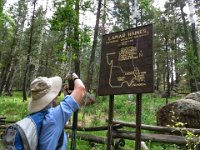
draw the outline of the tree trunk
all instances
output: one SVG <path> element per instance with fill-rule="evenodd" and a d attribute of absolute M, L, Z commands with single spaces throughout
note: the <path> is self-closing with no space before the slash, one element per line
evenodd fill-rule
<path fill-rule="evenodd" d="M 4 91 L 6 94 L 7 95 L 11 96 L 12 94 L 11 89 L 12 89 L 11 85 L 11 81 L 13 77 L 15 70 L 16 67 L 18 63 L 17 52 L 18 44 L 17 46 L 19 39 L 19 29 L 17 25 L 15 28 L 14 36 L 12 42 L 11 49 L 9 55 L 7 59 L 6 72 L 4 75 L 5 75 L 3 81 L 4 81 L 4 85 L 2 85 L 2 87 L 0 91 Z"/>
<path fill-rule="evenodd" d="M 167 76 L 166 74 L 167 89 L 166 94 L 167 92 L 167 98 L 171 97 L 170 96 L 170 69 L 169 60 L 169 56 L 168 41 L 168 37 L 165 37 L 165 43 L 166 49 L 165 50 L 167 59 L 166 57 L 166 64 L 167 70 L 166 68 L 167 72 L 166 71 Z"/>
<path fill-rule="evenodd" d="M 20 53 L 22 50 L 22 45 L 23 33 L 22 33 L 24 28 L 24 24 L 26 20 L 27 8 L 27 4 L 26 0 L 20 0 L 18 3 L 20 9 L 18 9 L 18 16 L 16 17 L 20 18 L 20 22 L 17 22 L 16 27 L 16 31 L 14 35 L 14 39 L 15 43 L 13 46 L 14 51 L 11 71 L 12 72 L 10 78 L 9 76 L 10 81 L 9 82 L 6 86 L 5 92 L 6 91 L 8 93 L 12 93 L 12 88 L 15 78 L 17 72 L 17 68 L 20 67 L 19 61 Z M 20 81 L 16 82 L 21 84 L 18 84 L 17 89 L 21 89 L 22 86 Z M 21 77 L 21 72 L 20 73 L 20 79 Z M 19 70 L 21 71 L 21 69 Z"/>
<path fill-rule="evenodd" d="M 7 77 L 5 86 L 4 91 L 5 94 L 9 96 L 12 96 L 12 92 L 11 89 L 13 89 L 9 87 L 11 87 L 11 80 L 13 76 L 14 72 L 14 68 L 12 65 L 11 68 Z"/>
<path fill-rule="evenodd" d="M 178 58 L 179 56 L 178 50 L 177 47 L 177 37 L 175 37 L 174 42 L 175 48 L 174 46 L 175 55 L 174 53 L 174 58 L 175 66 L 174 64 L 175 68 L 175 83 L 177 87 L 180 82 L 180 74 L 177 66 L 179 62 Z"/>
<path fill-rule="evenodd" d="M 5 57 L 6 62 L 5 64 L 5 68 L 2 75 L 0 85 L 0 94 L 1 96 L 3 92 L 5 87 L 7 86 L 5 85 L 10 83 L 6 83 L 10 81 L 9 80 L 10 77 L 8 76 L 12 75 L 11 72 L 12 68 L 12 64 L 16 63 L 14 62 L 13 61 L 13 57 L 15 56 L 16 52 L 16 47 L 17 35 L 16 37 L 18 30 L 18 28 L 16 27 L 14 32 L 14 36 L 12 40 L 12 44 L 6 58 Z"/>
<path fill-rule="evenodd" d="M 93 77 L 94 68 L 95 60 L 95 55 L 96 51 L 97 41 L 99 26 L 100 12 L 101 8 L 101 4 L 102 0 L 99 0 L 97 13 L 96 22 L 94 36 L 92 50 L 90 58 L 90 62 L 89 63 L 87 77 L 86 88 L 89 93 L 91 89 L 91 85 L 93 80 L 92 76 Z"/>
<path fill-rule="evenodd" d="M 104 0 L 104 2 L 103 7 L 104 5 L 103 10 L 102 24 L 102 34 L 103 36 L 106 32 L 105 26 L 106 24 L 106 10 L 107 0 Z"/>
<path fill-rule="evenodd" d="M 75 73 L 80 77 L 80 58 L 79 41 L 79 11 L 80 7 L 79 4 L 79 0 L 76 0 L 75 3 L 75 8 L 76 16 L 75 21 L 76 19 L 74 26 L 74 38 L 75 44 L 73 45 L 75 57 L 74 62 L 75 69 Z M 78 109 L 75 113 L 74 111 L 73 117 L 73 121 L 71 139 L 71 149 L 76 149 L 76 135 L 77 131 L 78 117 Z"/>
<path fill-rule="evenodd" d="M 80 57 L 79 42 L 79 8 L 80 10 L 79 6 L 80 8 L 79 4 L 79 0 L 76 0 L 75 8 L 76 14 L 76 22 L 74 26 L 74 35 L 75 43 L 74 47 L 75 57 L 74 62 L 75 66 L 75 70 L 76 74 L 80 77 Z"/>
<path fill-rule="evenodd" d="M 5 91 L 6 95 L 12 96 L 13 94 L 12 95 L 13 90 L 12 92 L 12 87 L 14 82 L 17 70 L 16 67 L 17 69 L 16 65 L 17 66 L 16 64 L 18 63 L 14 64 L 11 68 L 11 71 L 9 75 L 9 77 L 7 81 L 7 83 L 5 87 Z"/>
<path fill-rule="evenodd" d="M 14 54 L 13 53 L 17 52 L 12 50 L 15 49 L 16 43 L 16 37 L 14 37 L 13 40 L 13 42 L 9 53 L 7 58 L 5 59 L 7 60 L 5 66 L 5 68 L 2 74 L 0 85 L 0 94 L 1 96 L 3 92 L 9 78 L 9 74 L 11 69 L 13 57 Z"/>
<path fill-rule="evenodd" d="M 184 33 L 184 39 L 186 43 L 187 52 L 188 51 L 190 50 L 190 43 L 188 30 L 186 20 L 185 18 L 183 9 L 184 5 L 183 3 L 180 4 L 181 16 L 183 21 Z M 192 78 L 191 80 L 190 78 L 190 86 L 191 92 L 195 92 L 196 90 L 196 88 L 194 84 L 195 82 L 196 81 Z M 188 74 L 189 72 L 190 76 L 193 76 L 194 75 L 192 67 L 190 65 L 192 64 L 189 64 L 187 70 L 188 68 Z M 190 59 L 189 57 L 188 59 Z"/>
<path fill-rule="evenodd" d="M 170 85 L 170 91 L 173 91 L 174 85 L 174 56 L 172 57 L 170 57 L 170 70 L 171 82 L 169 83 Z M 170 96 L 171 96 L 171 95 L 170 94 Z"/>
<path fill-rule="evenodd" d="M 164 68 L 162 77 L 163 83 L 163 91 L 166 91 L 166 76 L 167 70 L 168 69 Z"/>
<path fill-rule="evenodd" d="M 157 51 L 155 54 L 155 90 L 159 91 L 160 89 L 160 85 L 161 77 L 160 79 L 161 75 L 159 72 L 159 63 L 157 58 L 158 56 L 157 57 L 158 53 Z"/>
<path fill-rule="evenodd" d="M 198 65 L 200 61 L 199 62 L 199 57 L 197 45 L 197 40 L 195 28 L 195 23 L 192 23 L 191 25 L 191 29 L 192 43 L 192 47 L 194 52 L 194 56 L 198 59 L 195 59 L 195 65 L 198 66 Z M 194 83 L 195 81 L 194 85 L 195 83 L 195 89 L 196 87 L 195 91 L 192 92 L 199 91 L 199 87 L 198 83 L 200 80 L 200 78 L 195 76 Z"/>
<path fill-rule="evenodd" d="M 2 95 L 3 91 L 6 81 L 6 77 L 8 73 L 10 63 L 9 65 L 9 62 L 5 68 L 4 66 L 1 76 L 0 89 L 0 97 Z"/>
<path fill-rule="evenodd" d="M 38 72 L 40 68 L 41 59 L 43 59 L 43 57 L 41 57 L 42 48 L 44 41 L 44 36 L 46 32 L 45 25 L 46 24 L 42 24 L 40 36 L 40 42 L 38 48 L 38 58 L 36 62 L 34 71 L 33 76 L 35 79 L 38 75 Z M 46 17 L 48 5 L 48 0 L 47 0 L 46 4 L 46 8 L 44 12 L 44 16 Z"/>
<path fill-rule="evenodd" d="M 29 73 L 30 57 L 32 49 L 33 33 L 34 21 L 35 15 L 35 11 L 36 1 L 38 0 L 34 0 L 33 5 L 34 8 L 33 9 L 31 23 L 31 28 L 30 32 L 29 45 L 27 52 L 27 57 L 26 61 L 25 65 L 26 64 L 24 76 L 23 81 L 23 101 L 26 101 L 27 99 L 26 91 L 27 85 L 27 76 Z"/>

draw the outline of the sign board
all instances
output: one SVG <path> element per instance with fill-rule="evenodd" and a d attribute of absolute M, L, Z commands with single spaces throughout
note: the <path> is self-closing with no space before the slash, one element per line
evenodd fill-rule
<path fill-rule="evenodd" d="M 153 80 L 154 76 L 153 75 L 153 30 L 152 24 L 148 25 L 130 29 L 123 31 L 104 35 L 102 41 L 101 61 L 99 78 L 98 95 L 102 96 L 107 95 L 112 95 L 140 93 L 149 93 L 153 92 L 153 85 L 154 87 Z"/>

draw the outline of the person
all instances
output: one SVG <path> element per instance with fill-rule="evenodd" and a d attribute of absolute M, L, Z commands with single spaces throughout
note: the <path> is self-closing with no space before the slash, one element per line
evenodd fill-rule
<path fill-rule="evenodd" d="M 32 81 L 31 85 L 30 86 L 31 94 L 31 98 L 29 104 L 28 109 L 30 113 L 34 113 L 40 111 L 47 110 L 48 112 L 45 116 L 43 120 L 42 126 L 39 138 L 38 147 L 39 150 L 66 150 L 67 144 L 67 136 L 65 132 L 64 131 L 65 124 L 75 111 L 79 109 L 79 105 L 85 94 L 85 87 L 83 83 L 75 73 L 66 76 L 67 81 L 68 80 L 73 80 L 74 82 L 74 89 L 70 95 L 66 95 L 59 105 L 55 107 L 53 107 L 53 105 L 56 101 L 60 91 L 61 91 L 62 85 L 62 80 L 61 78 L 57 76 L 49 78 L 45 77 L 39 77 Z"/>

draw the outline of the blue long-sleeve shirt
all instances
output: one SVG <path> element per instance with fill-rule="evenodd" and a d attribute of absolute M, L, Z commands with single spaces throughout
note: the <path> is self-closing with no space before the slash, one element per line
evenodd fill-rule
<path fill-rule="evenodd" d="M 79 106 L 72 96 L 66 96 L 62 102 L 58 106 L 54 108 L 50 108 L 48 111 L 48 113 L 45 117 L 43 121 L 42 129 L 40 134 L 39 143 L 39 150 L 55 150 L 57 146 L 58 142 L 59 139 L 66 123 L 73 113 L 74 112 L 79 109 Z M 64 135 L 63 144 L 60 150 L 66 150 L 67 141 L 67 137 L 65 133 Z"/>

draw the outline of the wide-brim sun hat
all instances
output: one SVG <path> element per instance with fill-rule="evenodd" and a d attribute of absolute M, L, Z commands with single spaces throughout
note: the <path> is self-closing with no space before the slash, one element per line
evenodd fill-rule
<path fill-rule="evenodd" d="M 28 111 L 31 113 L 37 112 L 43 109 L 49 105 L 55 98 L 59 93 L 61 91 L 62 83 L 62 79 L 58 76 L 56 76 L 54 77 L 49 78 L 45 77 L 39 77 L 32 81 L 30 87 L 31 92 L 31 96 L 30 101 L 28 107 Z"/>

